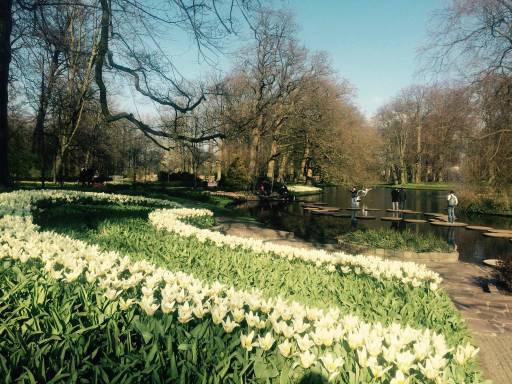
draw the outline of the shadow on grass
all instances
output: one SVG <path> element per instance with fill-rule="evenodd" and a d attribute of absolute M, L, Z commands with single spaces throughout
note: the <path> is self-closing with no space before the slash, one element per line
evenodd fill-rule
<path fill-rule="evenodd" d="M 114 224 L 123 222 L 127 219 L 138 219 L 147 220 L 149 213 L 153 208 L 96 204 L 74 204 L 70 205 L 65 205 L 48 207 L 40 214 L 34 216 L 34 222 L 45 229 L 52 230 L 63 233 L 72 231 L 93 230 L 98 229 L 101 224 L 107 222 Z"/>
<path fill-rule="evenodd" d="M 310 372 L 301 378 L 301 380 L 297 383 L 300 384 L 323 384 L 328 382 L 327 378 L 324 376 L 320 374 L 312 372 Z"/>

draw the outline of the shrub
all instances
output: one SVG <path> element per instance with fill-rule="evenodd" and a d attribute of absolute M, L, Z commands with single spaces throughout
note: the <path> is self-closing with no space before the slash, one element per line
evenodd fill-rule
<path fill-rule="evenodd" d="M 170 173 L 161 170 L 158 174 L 158 181 L 163 182 L 172 182 L 175 184 L 177 183 L 184 186 L 204 186 L 204 182 L 201 178 L 196 178 L 192 173 L 186 172 L 182 172 L 182 171 Z"/>
<path fill-rule="evenodd" d="M 459 201 L 459 207 L 470 214 L 503 213 L 510 212 L 512 209 L 512 193 L 505 188 L 489 189 L 480 189 L 478 190 L 465 187 L 457 193 Z"/>
<path fill-rule="evenodd" d="M 339 237 L 344 241 L 376 248 L 395 249 L 419 252 L 432 252 L 436 251 L 443 252 L 448 252 L 452 250 L 451 246 L 443 239 L 433 234 L 414 233 L 408 230 L 403 231 L 399 231 L 387 228 L 380 228 L 378 229 L 370 229 L 363 231 L 357 231 L 348 233 Z"/>
<path fill-rule="evenodd" d="M 238 191 L 242 190 L 246 190 L 250 183 L 250 178 L 248 174 L 248 170 L 239 158 L 237 156 L 229 166 L 227 171 L 225 175 L 223 175 L 219 183 L 220 187 L 226 190 Z"/>

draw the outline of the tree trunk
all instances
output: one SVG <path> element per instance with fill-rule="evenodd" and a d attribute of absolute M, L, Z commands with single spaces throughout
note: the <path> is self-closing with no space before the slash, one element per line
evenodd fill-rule
<path fill-rule="evenodd" d="M 408 168 L 404 165 L 406 164 L 401 164 L 400 175 L 400 183 L 402 184 L 406 184 L 408 180 L 407 169 Z"/>
<path fill-rule="evenodd" d="M 2 0 L 0 3 L 0 187 L 6 187 L 10 185 L 8 157 L 8 142 L 9 138 L 8 127 L 8 94 L 9 70 L 11 59 L 11 41 L 10 43 L 12 28 L 12 0 Z"/>
<path fill-rule="evenodd" d="M 250 179 L 254 180 L 257 175 L 257 157 L 259 148 L 260 138 L 260 132 L 259 127 L 256 127 L 251 130 L 251 134 L 249 154 L 249 170 L 248 168 Z"/>
<path fill-rule="evenodd" d="M 306 170 L 307 165 L 307 161 L 309 157 L 309 144 L 306 138 L 306 144 L 303 156 L 301 163 L 300 171 L 301 173 L 300 177 L 301 181 L 307 182 L 307 168 Z"/>
<path fill-rule="evenodd" d="M 58 163 L 57 165 L 58 160 L 58 156 L 56 153 L 53 163 L 52 171 L 53 173 L 53 183 L 56 184 L 57 182 L 57 171 Z"/>
<path fill-rule="evenodd" d="M 64 178 L 65 158 L 65 150 L 61 148 L 57 156 L 56 165 L 57 181 L 60 183 L 61 187 L 64 185 Z"/>
<path fill-rule="evenodd" d="M 276 139 L 275 138 L 272 140 L 270 154 L 270 159 L 267 166 L 267 177 L 271 179 L 273 182 L 275 171 L 276 159 L 278 148 L 278 144 Z"/>
<path fill-rule="evenodd" d="M 221 161 L 217 161 L 216 164 L 216 180 L 217 182 L 221 180 L 222 176 L 222 163 Z"/>
<path fill-rule="evenodd" d="M 291 161 L 289 165 L 288 174 L 292 176 L 293 181 L 295 182 L 297 181 L 297 177 L 295 167 L 295 162 L 293 161 Z"/>
<path fill-rule="evenodd" d="M 217 181 L 221 181 L 222 175 L 226 173 L 230 162 L 229 161 L 227 144 L 225 140 L 221 140 L 220 147 L 220 159 L 218 162 L 217 177 Z"/>
<path fill-rule="evenodd" d="M 414 181 L 415 183 L 419 183 L 421 182 L 422 170 L 422 162 L 421 151 L 422 149 L 421 144 L 422 126 L 421 122 L 419 122 L 417 128 L 416 159 L 416 163 L 414 169 Z"/>
<path fill-rule="evenodd" d="M 45 120 L 48 108 L 49 101 L 51 97 L 56 74 L 59 64 L 60 50 L 55 50 L 52 56 L 52 60 L 50 64 L 47 83 L 45 83 L 45 73 L 42 71 L 40 96 L 38 109 L 36 117 L 36 123 L 34 131 L 34 147 L 35 151 L 38 155 L 41 166 L 41 183 L 43 188 L 45 186 L 46 168 L 46 145 L 44 131 Z"/>
<path fill-rule="evenodd" d="M 400 174 L 399 173 L 400 184 L 403 184 L 407 182 L 407 169 L 405 159 L 405 148 L 404 148 L 400 150 L 399 158 L 399 162 Z"/>
<path fill-rule="evenodd" d="M 391 173 L 392 173 L 393 180 L 393 184 L 398 184 L 400 180 L 400 168 L 397 166 L 393 166 Z"/>
<path fill-rule="evenodd" d="M 278 181 L 280 182 L 284 182 L 286 178 L 287 166 L 288 157 L 286 153 L 281 157 L 280 165 L 279 163 L 278 177 Z"/>

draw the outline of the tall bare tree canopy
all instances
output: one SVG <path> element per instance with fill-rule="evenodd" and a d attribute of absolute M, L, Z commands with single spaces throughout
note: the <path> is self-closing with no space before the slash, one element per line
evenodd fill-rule
<path fill-rule="evenodd" d="M 435 14 L 432 20 L 430 42 L 424 52 L 432 69 L 438 72 L 461 76 L 468 85 L 468 91 L 472 95 L 467 101 L 473 105 L 476 118 L 470 132 L 473 144 L 468 150 L 468 158 L 473 158 L 477 163 L 471 168 L 473 180 L 488 182 L 492 184 L 510 181 L 511 158 L 509 149 L 512 145 L 512 127 L 510 123 L 510 101 L 512 93 L 512 0 L 453 0 L 446 7 Z"/>
<path fill-rule="evenodd" d="M 480 78 L 493 73 L 509 73 L 512 69 L 512 0 L 452 0 L 445 8 L 437 12 L 432 19 L 430 28 L 431 42 L 426 48 L 426 53 L 435 69 L 440 70 L 453 69 L 472 78 Z"/>
<path fill-rule="evenodd" d="M 371 118 L 363 115 L 354 102 L 356 93 L 351 84 L 334 71 L 327 54 L 310 50 L 298 38 L 298 26 L 291 11 L 264 7 L 256 0 L 150 0 L 142 2 L 127 0 L 3 0 L 0 7 L 0 186 L 8 186 L 11 178 L 62 181 L 75 178 L 82 168 L 96 167 L 106 174 L 118 173 L 139 180 L 143 170 L 204 173 L 224 179 L 228 173 L 244 176 L 245 184 L 255 187 L 262 177 L 274 182 L 300 182 L 369 183 L 379 180 L 402 183 L 467 179 L 473 183 L 503 184 L 511 180 L 512 111 L 512 0 L 454 0 L 433 16 L 430 44 L 425 47 L 429 68 L 447 75 L 459 74 L 456 79 L 428 85 L 412 85 L 401 90 Z M 192 41 L 202 62 L 208 64 L 212 55 L 220 55 L 230 38 L 243 29 L 245 38 L 230 57 L 232 66 L 221 72 L 207 73 L 200 79 L 185 79 L 173 60 L 173 46 L 169 39 Z M 135 97 L 153 106 L 153 114 L 140 113 Z"/>
<path fill-rule="evenodd" d="M 10 179 L 7 160 L 8 130 L 7 116 L 9 72 L 12 46 L 22 41 L 14 51 L 14 62 L 22 62 L 24 58 L 15 56 L 31 54 L 36 46 L 35 41 L 43 42 L 54 54 L 53 74 L 58 69 L 60 55 L 74 56 L 71 63 L 85 69 L 80 81 L 81 85 L 74 94 L 79 98 L 78 111 L 73 114 L 77 128 L 80 119 L 76 120 L 77 113 L 81 115 L 87 93 L 96 94 L 100 109 L 106 124 L 124 120 L 135 126 L 154 141 L 160 137 L 197 142 L 209 140 L 221 134 L 201 131 L 194 137 L 179 135 L 176 131 L 153 126 L 137 117 L 130 111 L 117 111 L 111 106 L 110 89 L 115 87 L 115 78 L 121 75 L 128 77 L 137 91 L 156 103 L 170 109 L 177 114 L 191 111 L 203 101 L 208 90 L 201 87 L 192 87 L 181 78 L 173 64 L 163 52 L 161 47 L 162 39 L 172 32 L 191 35 L 195 41 L 200 54 L 205 54 L 222 46 L 223 39 L 238 28 L 240 20 L 248 20 L 257 3 L 249 0 L 233 1 L 206 0 L 202 1 L 177 1 L 159 0 L 143 2 L 134 2 L 127 0 L 82 0 L 49 2 L 44 0 L 17 0 L 2 2 L 0 10 L 0 131 L 0 185 L 7 185 Z M 41 87 L 46 96 L 41 99 L 40 123 L 36 135 L 41 146 L 42 126 L 51 88 L 51 74 L 45 74 Z M 66 21 L 63 15 L 71 15 Z"/>

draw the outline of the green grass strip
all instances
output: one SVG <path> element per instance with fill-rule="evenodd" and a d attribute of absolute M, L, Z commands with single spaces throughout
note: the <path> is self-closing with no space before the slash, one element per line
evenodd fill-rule
<path fill-rule="evenodd" d="M 454 249 L 443 239 L 431 233 L 416 233 L 409 230 L 399 231 L 387 228 L 379 228 L 377 229 L 369 229 L 362 231 L 361 230 L 347 233 L 341 236 L 342 240 L 352 243 L 366 246 L 374 248 L 395 249 L 407 251 L 422 252 L 449 252 Z"/>

